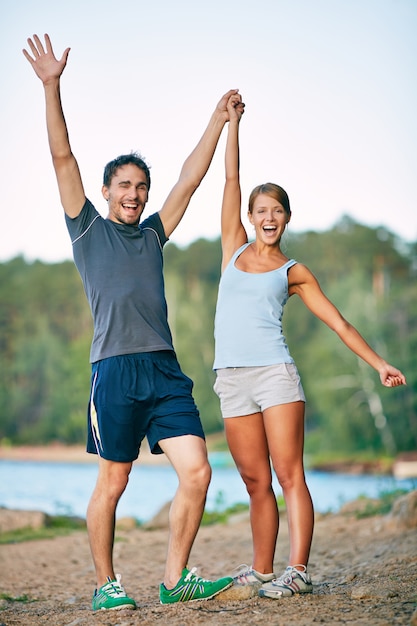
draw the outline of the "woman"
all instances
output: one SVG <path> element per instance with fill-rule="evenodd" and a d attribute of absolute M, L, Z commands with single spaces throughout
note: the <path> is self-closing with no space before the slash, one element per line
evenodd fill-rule
<path fill-rule="evenodd" d="M 215 368 L 217 375 L 214 388 L 220 399 L 229 448 L 250 496 L 250 515 L 253 543 L 253 561 L 251 566 L 242 566 L 235 576 L 235 584 L 251 587 L 250 593 L 272 598 L 312 592 L 312 584 L 307 568 L 313 532 L 314 514 L 312 501 L 305 479 L 303 463 L 305 397 L 297 370 L 282 333 L 282 316 L 284 304 L 290 296 L 298 295 L 311 312 L 331 328 L 350 349 L 378 372 L 383 385 L 390 387 L 406 384 L 404 375 L 377 354 L 323 293 L 316 279 L 307 267 L 287 258 L 280 248 L 281 238 L 291 217 L 290 203 L 286 192 L 277 185 L 269 183 L 256 187 L 250 195 L 248 217 L 255 230 L 255 242 L 249 243 L 241 218 L 241 193 L 239 179 L 239 124 L 244 108 L 237 94 L 229 99 L 228 108 L 230 117 L 225 158 L 226 179 L 223 199 L 221 223 L 223 259 L 215 322 Z M 279 525 L 279 515 L 274 491 L 272 489 L 271 460 L 285 499 L 289 529 L 290 549 L 288 567 L 278 578 L 272 570 Z"/>

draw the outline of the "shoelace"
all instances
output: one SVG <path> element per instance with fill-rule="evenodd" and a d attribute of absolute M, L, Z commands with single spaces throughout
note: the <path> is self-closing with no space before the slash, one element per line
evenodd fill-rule
<path fill-rule="evenodd" d="M 110 597 L 116 598 L 122 596 L 126 596 L 125 591 L 121 584 L 121 575 L 116 573 L 116 581 L 112 581 L 108 576 L 108 583 L 103 589 Z"/>
<path fill-rule="evenodd" d="M 282 584 L 290 584 L 295 576 L 298 575 L 302 578 L 305 583 L 306 581 L 306 575 L 307 571 L 305 566 L 299 565 L 295 566 L 287 567 L 285 572 L 278 578 L 272 582 L 277 585 Z M 304 567 L 304 571 L 297 570 L 297 567 Z"/>
<path fill-rule="evenodd" d="M 247 583 L 247 577 L 251 575 L 254 575 L 254 571 L 252 567 L 245 564 L 242 564 L 237 567 L 234 570 L 232 575 L 235 581 L 238 582 L 242 582 L 242 580 Z"/>
<path fill-rule="evenodd" d="M 234 569 L 233 574 L 233 575 L 238 576 L 242 574 L 245 574 L 251 571 L 252 571 L 252 567 L 247 565 L 248 564 L 241 564 Z"/>
<path fill-rule="evenodd" d="M 194 566 L 188 573 L 184 579 L 184 583 L 185 582 L 193 581 L 192 582 L 198 583 L 211 582 L 207 580 L 206 580 L 194 574 L 197 570 L 196 566 L 195 568 Z"/>

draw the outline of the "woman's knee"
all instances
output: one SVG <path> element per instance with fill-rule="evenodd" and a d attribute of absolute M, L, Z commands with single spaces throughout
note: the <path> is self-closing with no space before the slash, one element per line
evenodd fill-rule
<path fill-rule="evenodd" d="M 257 473 L 241 471 L 241 476 L 245 484 L 248 494 L 252 497 L 258 495 L 264 495 L 270 493 L 272 490 L 272 478 L 271 474 L 267 472 Z"/>
<path fill-rule="evenodd" d="M 305 476 L 303 468 L 288 468 L 275 470 L 279 484 L 283 491 L 287 491 L 294 488 L 298 488 L 305 485 Z"/>

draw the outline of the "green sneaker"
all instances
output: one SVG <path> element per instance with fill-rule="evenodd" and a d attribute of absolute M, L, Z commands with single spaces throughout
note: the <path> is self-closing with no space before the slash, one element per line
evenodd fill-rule
<path fill-rule="evenodd" d="M 182 575 L 176 586 L 172 589 L 168 590 L 163 583 L 160 586 L 160 603 L 163 604 L 192 601 L 205 600 L 212 598 L 229 587 L 233 584 L 233 577 L 227 577 L 221 578 L 215 581 L 209 581 L 195 575 L 196 567 L 189 570 L 184 568 Z"/>
<path fill-rule="evenodd" d="M 94 611 L 99 610 L 109 610 L 136 609 L 136 603 L 132 598 L 128 597 L 123 587 L 120 582 L 121 578 L 120 574 L 116 574 L 116 580 L 112 580 L 108 576 L 108 582 L 97 590 L 95 590 L 92 600 L 92 608 Z"/>

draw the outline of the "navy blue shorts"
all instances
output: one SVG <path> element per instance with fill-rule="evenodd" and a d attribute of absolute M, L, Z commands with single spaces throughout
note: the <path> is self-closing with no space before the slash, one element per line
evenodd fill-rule
<path fill-rule="evenodd" d="M 184 435 L 195 435 L 205 439 L 198 410 L 192 397 L 193 381 L 181 371 L 175 353 L 168 351 L 160 351 L 125 355 L 112 357 L 101 360 L 92 365 L 91 392 L 88 410 L 88 431 L 87 452 L 98 454 L 105 459 L 120 462 L 130 462 L 137 459 L 142 441 L 146 435 L 152 454 L 159 454 L 163 453 L 158 443 L 160 440 Z"/>

